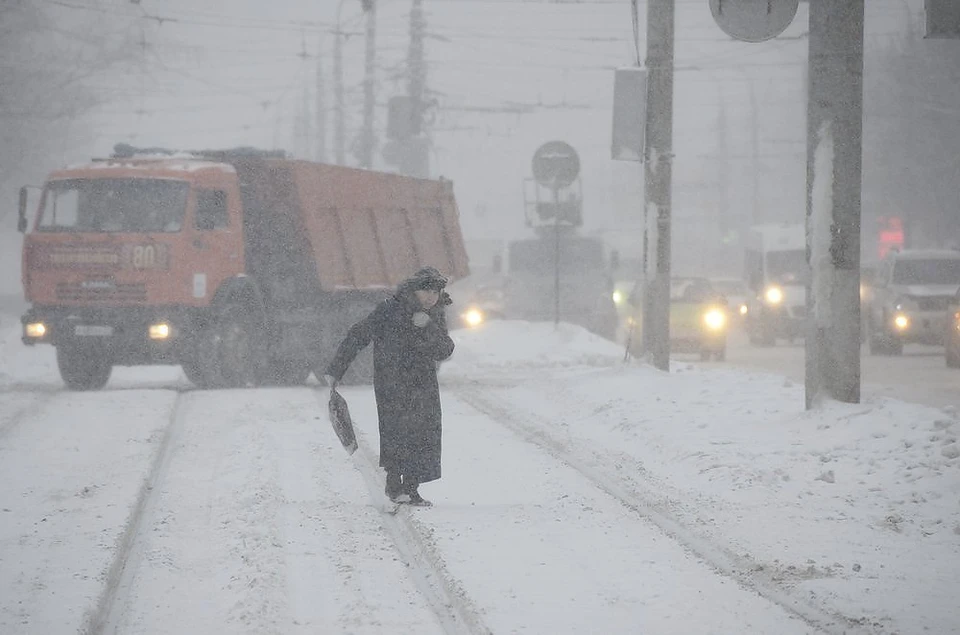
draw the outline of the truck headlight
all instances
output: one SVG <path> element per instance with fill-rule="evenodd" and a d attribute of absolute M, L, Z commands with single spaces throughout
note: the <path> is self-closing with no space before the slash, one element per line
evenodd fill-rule
<path fill-rule="evenodd" d="M 618 290 L 615 290 L 612 295 L 613 302 L 618 306 L 622 304 L 624 300 L 624 297 L 622 292 Z"/>
<path fill-rule="evenodd" d="M 897 314 L 894 318 L 893 323 L 895 328 L 899 331 L 903 331 L 908 329 L 910 325 L 910 319 L 905 315 L 901 314 Z"/>
<path fill-rule="evenodd" d="M 45 324 L 41 322 L 37 322 L 35 323 L 29 323 L 24 325 L 24 330 L 26 337 L 34 339 L 41 339 L 47 334 L 47 328 Z"/>
<path fill-rule="evenodd" d="M 739 312 L 741 316 L 744 316 L 748 314 L 749 310 L 747 305 L 745 304 L 741 304 L 739 308 Z"/>
<path fill-rule="evenodd" d="M 718 331 L 723 329 L 726 323 L 726 316 L 722 310 L 715 308 L 711 308 L 704 315 L 703 321 L 707 328 L 714 331 Z"/>
<path fill-rule="evenodd" d="M 466 311 L 463 315 L 464 322 L 470 327 L 476 327 L 484 322 L 484 315 L 482 311 L 475 308 L 473 308 Z"/>
<path fill-rule="evenodd" d="M 151 340 L 165 340 L 170 338 L 172 330 L 169 324 L 165 323 L 156 323 L 158 324 L 153 324 L 148 327 L 148 335 Z"/>
<path fill-rule="evenodd" d="M 765 298 L 768 303 L 772 305 L 779 305 L 783 301 L 784 297 L 782 289 L 776 286 L 772 286 L 766 290 Z"/>

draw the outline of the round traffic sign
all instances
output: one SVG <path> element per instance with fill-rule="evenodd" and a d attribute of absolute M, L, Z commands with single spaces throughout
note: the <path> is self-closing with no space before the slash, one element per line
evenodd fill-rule
<path fill-rule="evenodd" d="M 533 157 L 532 166 L 533 175 L 537 182 L 546 187 L 555 188 L 567 186 L 573 183 L 579 174 L 580 168 L 579 156 L 573 147 L 562 141 L 552 141 L 543 144 L 538 148 Z"/>
<path fill-rule="evenodd" d="M 799 0 L 709 0 L 709 6 L 716 22 L 726 34 L 738 40 L 749 42 L 762 42 L 780 35 L 791 23 L 795 17 L 799 6 Z"/>

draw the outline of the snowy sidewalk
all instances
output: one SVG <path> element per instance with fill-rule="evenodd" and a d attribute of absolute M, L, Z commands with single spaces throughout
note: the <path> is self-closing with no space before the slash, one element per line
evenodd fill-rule
<path fill-rule="evenodd" d="M 659 492 L 672 517 L 700 538 L 738 554 L 765 576 L 881 633 L 960 632 L 960 612 L 955 609 L 960 590 L 960 424 L 955 413 L 883 399 L 856 405 L 831 404 L 810 413 L 803 410 L 803 388 L 779 377 L 732 370 L 704 370 L 693 364 L 676 363 L 670 375 L 639 365 L 622 365 L 622 350 L 573 327 L 518 323 L 492 323 L 478 332 L 457 331 L 458 355 L 443 368 L 442 377 L 449 390 L 468 389 L 521 422 L 563 443 L 580 457 L 645 490 Z"/>

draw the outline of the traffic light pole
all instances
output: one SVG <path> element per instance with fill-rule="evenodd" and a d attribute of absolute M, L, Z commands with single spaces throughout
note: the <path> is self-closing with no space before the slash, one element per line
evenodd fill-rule
<path fill-rule="evenodd" d="M 857 403 L 860 399 L 860 311 L 859 288 L 862 160 L 862 128 L 864 0 L 817 0 L 809 3 L 809 80 L 807 138 L 807 246 L 811 275 L 807 291 L 807 320 L 805 385 L 806 407 L 811 408 L 825 395 L 842 402 Z"/>
<path fill-rule="evenodd" d="M 655 221 L 655 253 L 646 252 L 648 258 L 654 257 L 652 282 L 648 271 L 645 275 L 642 333 L 645 354 L 650 355 L 656 368 L 668 372 L 670 347 L 669 318 L 670 263 L 671 251 L 671 206 L 674 45 L 675 0 L 647 0 L 647 55 L 646 64 L 648 71 L 646 137 L 647 149 L 645 165 L 645 212 L 648 218 Z"/>

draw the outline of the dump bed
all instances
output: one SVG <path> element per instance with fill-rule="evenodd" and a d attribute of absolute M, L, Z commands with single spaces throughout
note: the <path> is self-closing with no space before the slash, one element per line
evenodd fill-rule
<path fill-rule="evenodd" d="M 281 159 L 266 159 L 237 165 L 247 212 L 266 216 L 247 223 L 249 234 L 252 226 L 268 222 L 272 235 L 285 225 L 283 241 L 290 251 L 299 253 L 323 290 L 392 288 L 423 266 L 434 266 L 452 279 L 468 276 L 468 262 L 451 181 L 429 180 L 332 165 Z"/>

